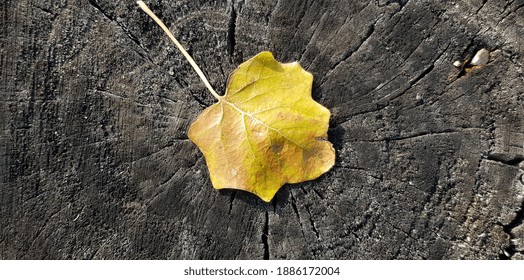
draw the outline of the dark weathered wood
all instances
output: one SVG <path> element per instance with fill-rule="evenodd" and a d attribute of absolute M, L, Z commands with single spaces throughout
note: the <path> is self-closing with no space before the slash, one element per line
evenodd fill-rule
<path fill-rule="evenodd" d="M 5 259 L 158 259 L 293 259 L 473 259 L 524 258 L 524 70 L 522 63 L 524 40 L 524 2 L 492 0 L 444 1 L 276 1 L 147 1 L 195 58 L 219 92 L 223 92 L 228 74 L 241 62 L 263 50 L 271 50 L 279 61 L 298 61 L 315 76 L 313 96 L 332 111 L 330 138 L 337 150 L 337 166 L 317 180 L 284 187 L 269 205 L 246 192 L 212 189 L 204 161 L 196 146 L 187 139 L 187 126 L 207 106 L 215 102 L 186 61 L 154 23 L 131 1 L 88 0 L 70 1 L 19 0 L 0 3 L 0 258 Z M 481 47 L 492 51 L 489 64 L 466 73 L 452 65 L 453 61 L 470 59 Z"/>

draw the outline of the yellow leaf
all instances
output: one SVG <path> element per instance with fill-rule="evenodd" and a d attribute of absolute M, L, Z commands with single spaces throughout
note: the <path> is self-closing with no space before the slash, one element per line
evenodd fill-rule
<path fill-rule="evenodd" d="M 331 143 L 326 140 L 330 114 L 329 110 L 313 100 L 311 94 L 313 76 L 302 68 L 297 62 L 284 64 L 277 62 L 270 52 L 262 52 L 239 66 L 230 76 L 225 95 L 220 97 L 218 102 L 202 112 L 189 129 L 189 138 L 201 149 L 206 161 L 213 186 L 217 189 L 230 188 L 248 191 L 257 195 L 265 201 L 269 202 L 284 183 L 296 183 L 317 178 L 334 166 L 335 152 Z"/>

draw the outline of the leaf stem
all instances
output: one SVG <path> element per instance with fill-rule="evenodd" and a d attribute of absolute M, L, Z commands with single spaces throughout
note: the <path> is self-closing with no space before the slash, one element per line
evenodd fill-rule
<path fill-rule="evenodd" d="M 216 99 L 221 100 L 222 96 L 218 95 L 209 82 L 202 71 L 193 59 L 187 52 L 185 49 L 178 41 L 165 25 L 149 8 L 143 1 L 137 1 L 137 3 L 143 11 L 147 13 L 163 30 L 174 43 L 176 46 L 185 57 L 197 73 L 200 78 L 211 93 Z"/>

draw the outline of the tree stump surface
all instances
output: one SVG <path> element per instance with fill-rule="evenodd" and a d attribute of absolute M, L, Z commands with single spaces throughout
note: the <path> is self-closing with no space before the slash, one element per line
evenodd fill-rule
<path fill-rule="evenodd" d="M 297 61 L 314 76 L 313 98 L 331 110 L 329 137 L 337 152 L 336 166 L 317 180 L 284 186 L 270 204 L 244 191 L 213 190 L 201 151 L 187 138 L 187 128 L 202 110 L 215 102 L 188 63 L 155 23 L 132 1 L 87 0 L 79 1 L 8 0 L 0 3 L 2 22 L 0 26 L 0 259 L 524 259 L 524 31 L 524 0 L 416 1 L 412 0 L 344 1 L 259 0 L 253 1 L 146 1 L 194 57 L 218 92 L 224 92 L 228 75 L 242 62 L 264 50 L 271 50 L 278 61 Z M 453 66 L 453 61 L 469 61 L 481 47 L 491 51 L 488 64 L 474 68 Z"/>

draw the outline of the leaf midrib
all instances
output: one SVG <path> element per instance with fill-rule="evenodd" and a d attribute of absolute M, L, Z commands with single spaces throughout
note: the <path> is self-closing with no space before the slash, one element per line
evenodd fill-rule
<path fill-rule="evenodd" d="M 301 149 L 305 150 L 307 149 L 303 146 L 299 144 L 285 135 L 280 131 L 279 130 L 274 128 L 257 118 L 251 114 L 244 111 L 236 106 L 232 103 L 224 99 L 222 99 L 218 102 L 223 102 L 236 110 L 244 116 L 244 115 L 260 123 L 266 127 L 267 128 L 275 132 L 281 136 L 285 139 Z M 278 107 L 273 107 L 276 108 Z"/>

